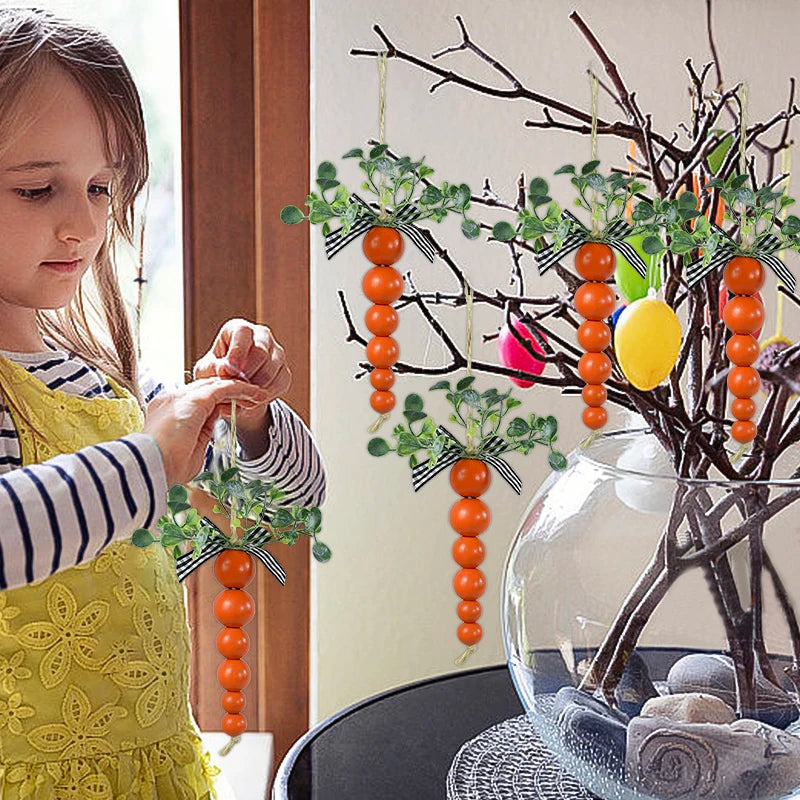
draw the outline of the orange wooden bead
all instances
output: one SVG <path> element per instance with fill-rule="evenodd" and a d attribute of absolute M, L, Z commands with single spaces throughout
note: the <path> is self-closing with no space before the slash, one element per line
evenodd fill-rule
<path fill-rule="evenodd" d="M 374 391 L 370 398 L 370 405 L 378 414 L 389 414 L 395 406 L 396 400 L 395 395 L 389 391 Z"/>
<path fill-rule="evenodd" d="M 375 304 L 368 309 L 365 315 L 365 322 L 367 329 L 376 336 L 389 336 L 397 329 L 399 321 L 398 314 L 392 306 L 388 305 Z"/>
<path fill-rule="evenodd" d="M 585 425 L 591 429 L 595 430 L 601 428 L 607 423 L 608 415 L 605 409 L 601 407 L 588 407 L 583 410 L 582 418 Z"/>
<path fill-rule="evenodd" d="M 232 737 L 241 735 L 247 730 L 247 723 L 245 717 L 240 714 L 232 714 L 228 713 L 223 717 L 221 725 L 223 732 Z"/>
<path fill-rule="evenodd" d="M 478 569 L 465 568 L 458 571 L 454 577 L 453 584 L 456 594 L 461 598 L 465 600 L 476 600 L 484 593 L 486 586 L 486 582 L 484 574 Z"/>
<path fill-rule="evenodd" d="M 248 634 L 242 628 L 236 628 L 224 627 L 218 634 L 216 640 L 217 649 L 226 659 L 241 659 L 248 652 L 250 643 Z"/>
<path fill-rule="evenodd" d="M 376 367 L 381 368 L 388 368 L 394 365 L 397 361 L 399 357 L 399 344 L 391 337 L 376 336 L 369 341 L 366 348 L 366 353 L 368 361 Z"/>
<path fill-rule="evenodd" d="M 753 334 L 762 328 L 764 321 L 764 309 L 760 301 L 754 297 L 739 295 L 730 299 L 725 305 L 723 312 L 723 318 L 727 327 L 736 334 Z"/>
<path fill-rule="evenodd" d="M 604 322 L 593 320 L 587 320 L 580 325 L 577 332 L 577 338 L 578 342 L 583 349 L 588 352 L 600 352 L 606 349 L 609 345 L 611 341 L 611 332 L 609 326 Z"/>
<path fill-rule="evenodd" d="M 469 647 L 475 645 L 482 639 L 482 627 L 477 623 L 467 623 L 465 622 L 460 625 L 457 632 L 458 637 L 461 642 Z"/>
<path fill-rule="evenodd" d="M 250 680 L 250 670 L 248 665 L 244 661 L 237 659 L 226 659 L 219 665 L 217 674 L 219 683 L 228 691 L 240 691 L 246 687 Z"/>
<path fill-rule="evenodd" d="M 370 374 L 370 384 L 376 389 L 382 391 L 386 391 L 392 387 L 395 381 L 395 374 L 391 369 L 385 368 L 374 368 Z"/>
<path fill-rule="evenodd" d="M 454 530 L 464 536 L 476 536 L 482 533 L 489 527 L 491 519 L 489 508 L 483 501 L 473 498 L 462 498 L 453 504 L 449 513 L 449 521 Z"/>
<path fill-rule="evenodd" d="M 606 319 L 613 313 L 616 302 L 616 298 L 612 289 L 604 283 L 594 282 L 586 282 L 576 290 L 573 302 L 578 313 L 586 319 L 597 321 Z"/>
<path fill-rule="evenodd" d="M 733 395 L 738 398 L 749 398 L 755 395 L 758 391 L 760 387 L 760 376 L 755 368 L 743 366 L 736 366 L 729 371 L 727 379 L 728 388 Z"/>
<path fill-rule="evenodd" d="M 229 549 L 220 553 L 215 559 L 214 572 L 216 578 L 225 588 L 244 588 L 249 584 L 254 576 L 254 565 L 252 556 L 243 550 Z"/>
<path fill-rule="evenodd" d="M 731 404 L 731 412 L 737 420 L 748 421 L 756 414 L 756 404 L 752 399 L 744 398 L 736 398 Z"/>
<path fill-rule="evenodd" d="M 731 259 L 725 267 L 723 275 L 726 287 L 733 293 L 737 295 L 754 295 L 763 287 L 765 280 L 765 272 L 763 267 L 757 259 L 750 257 L 738 256 Z"/>
<path fill-rule="evenodd" d="M 384 226 L 374 226 L 365 234 L 362 244 L 362 250 L 369 261 L 375 264 L 390 265 L 396 262 L 402 256 L 404 249 L 403 237 L 396 229 Z"/>
<path fill-rule="evenodd" d="M 462 600 L 458 605 L 457 610 L 458 617 L 465 622 L 476 622 L 480 616 L 482 611 L 481 604 L 477 601 Z"/>
<path fill-rule="evenodd" d="M 246 699 L 244 694 L 240 692 L 227 691 L 222 695 L 221 704 L 225 711 L 231 714 L 239 714 L 244 708 L 246 704 Z"/>
<path fill-rule="evenodd" d="M 220 623 L 227 627 L 242 627 L 252 620 L 255 614 L 255 606 L 252 598 L 244 589 L 225 589 L 216 596 L 213 605 L 214 615 Z"/>
<path fill-rule="evenodd" d="M 480 496 L 488 489 L 491 482 L 491 474 L 487 465 L 482 461 L 478 459 L 462 458 L 457 461 L 450 470 L 450 482 L 453 489 L 461 496 L 475 498 Z"/>
<path fill-rule="evenodd" d="M 479 566 L 483 561 L 485 557 L 485 548 L 482 541 L 477 537 L 470 537 L 462 536 L 454 542 L 452 549 L 452 555 L 458 565 L 464 568 L 474 568 Z"/>
<path fill-rule="evenodd" d="M 757 339 L 751 335 L 736 334 L 728 340 L 726 347 L 727 355 L 731 362 L 739 366 L 749 366 L 755 363 L 760 353 L 760 348 Z"/>
<path fill-rule="evenodd" d="M 733 424 L 731 431 L 732 437 L 737 441 L 743 444 L 749 443 L 755 439 L 757 432 L 757 427 L 752 421 L 738 421 Z"/>
<path fill-rule="evenodd" d="M 588 281 L 606 281 L 614 274 L 616 264 L 614 251 L 606 244 L 598 242 L 587 242 L 577 250 L 575 258 L 575 266 L 579 275 Z"/>
<path fill-rule="evenodd" d="M 610 359 L 606 354 L 590 352 L 582 355 L 579 361 L 578 367 L 579 373 L 584 380 L 589 384 L 601 384 L 609 378 L 611 374 L 612 366 Z"/>
<path fill-rule="evenodd" d="M 605 387 L 601 385 L 592 384 L 588 384 L 582 388 L 582 395 L 585 405 L 593 407 L 600 407 L 606 402 L 607 396 L 607 391 Z"/>
<path fill-rule="evenodd" d="M 362 289 L 365 296 L 375 304 L 384 305 L 389 305 L 398 299 L 403 293 L 403 277 L 395 268 L 388 266 L 376 266 L 367 271 L 362 281 Z"/>

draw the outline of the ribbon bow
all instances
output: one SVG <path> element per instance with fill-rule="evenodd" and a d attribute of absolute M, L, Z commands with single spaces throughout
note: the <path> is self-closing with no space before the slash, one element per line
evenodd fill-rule
<path fill-rule="evenodd" d="M 562 219 L 571 221 L 578 229 L 571 231 L 559 248 L 555 242 L 548 245 L 534 255 L 540 275 L 544 274 L 547 270 L 570 253 L 576 250 L 591 238 L 591 231 L 576 217 L 569 210 L 563 210 Z M 603 241 L 611 246 L 623 255 L 643 279 L 647 277 L 647 266 L 638 253 L 631 245 L 624 241 L 625 237 L 630 235 L 631 230 L 630 226 L 624 219 L 620 218 L 614 222 L 606 229 Z"/>
<path fill-rule="evenodd" d="M 271 536 L 268 530 L 262 530 L 251 538 L 245 545 L 235 547 L 248 553 L 259 560 L 283 586 L 286 581 L 286 573 L 275 558 L 261 546 Z M 204 563 L 230 547 L 216 536 L 207 546 L 203 547 L 200 555 L 196 557 L 190 552 L 179 557 L 176 562 L 176 569 L 178 580 L 182 581 Z M 207 518 L 203 517 L 204 523 L 225 539 L 224 535 L 214 523 Z"/>
<path fill-rule="evenodd" d="M 415 492 L 431 480 L 436 475 L 462 458 L 470 458 L 462 444 L 446 429 L 442 426 L 438 426 L 436 430 L 437 435 L 445 435 L 454 443 L 456 447 L 449 447 L 433 467 L 429 468 L 427 462 L 419 464 L 412 469 L 412 485 Z M 510 465 L 498 456 L 505 451 L 507 445 L 505 441 L 499 437 L 494 436 L 490 438 L 487 445 L 479 457 L 483 461 L 495 468 L 517 494 L 521 494 L 522 483 L 520 478 Z"/>
<path fill-rule="evenodd" d="M 707 263 L 701 258 L 689 264 L 686 268 L 688 286 L 691 288 L 714 270 L 723 266 L 735 255 L 740 252 L 738 245 L 724 230 L 715 224 L 711 224 L 711 228 L 723 237 L 723 241 L 715 251 Z M 782 261 L 772 254 L 783 248 L 781 240 L 773 234 L 769 234 L 758 242 L 758 249 L 745 254 L 757 259 L 770 267 L 782 283 L 794 294 L 796 287 L 796 281 L 793 275 Z"/>
<path fill-rule="evenodd" d="M 325 248 L 326 256 L 329 260 L 353 241 L 372 227 L 379 223 L 371 207 L 356 194 L 351 194 L 354 200 L 370 212 L 368 216 L 359 216 L 353 224 L 349 232 L 343 236 L 339 234 L 342 228 L 332 231 L 325 236 Z M 419 210 L 409 205 L 400 210 L 393 227 L 407 235 L 412 242 L 432 264 L 438 250 L 431 241 L 429 232 L 417 227 L 412 223 L 422 214 Z"/>

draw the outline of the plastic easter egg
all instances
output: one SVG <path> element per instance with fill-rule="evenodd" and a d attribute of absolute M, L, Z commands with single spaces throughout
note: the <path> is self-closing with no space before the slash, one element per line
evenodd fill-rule
<path fill-rule="evenodd" d="M 544 371 L 545 362 L 532 356 L 522 344 L 515 337 L 506 323 L 501 330 L 498 339 L 498 350 L 500 361 L 504 366 L 536 375 L 540 375 Z M 537 353 L 544 355 L 542 348 L 534 335 L 521 320 L 514 318 L 513 322 L 514 327 L 521 337 L 529 341 L 533 350 Z M 522 388 L 527 388 L 534 385 L 534 381 L 511 377 L 510 380 L 516 385 Z M 542 339 L 547 340 L 545 335 L 541 333 Z"/>
<path fill-rule="evenodd" d="M 615 282 L 620 293 L 629 303 L 647 296 L 649 285 L 647 278 L 642 278 L 627 259 L 621 254 L 617 252 L 616 259 Z M 645 238 L 645 234 L 637 234 L 624 239 L 642 258 L 645 264 L 649 264 L 651 256 L 643 251 L 642 244 Z M 660 268 L 654 266 L 653 271 L 655 283 L 654 288 L 659 289 L 661 285 Z"/>
<path fill-rule="evenodd" d="M 619 319 L 614 334 L 615 351 L 622 371 L 634 387 L 643 391 L 649 391 L 666 379 L 674 366 L 680 350 L 681 338 L 680 322 L 672 309 L 664 302 L 656 298 L 654 290 L 649 296 L 631 303 Z"/>
<path fill-rule="evenodd" d="M 615 329 L 620 317 L 627 307 L 627 304 L 622 304 L 614 311 L 611 317 L 611 321 L 610 326 L 613 332 Z"/>
<path fill-rule="evenodd" d="M 667 478 L 676 474 L 670 458 L 654 435 L 642 437 L 635 445 L 624 450 L 617 461 L 618 468 L 635 473 L 628 477 L 617 479 L 614 484 L 617 497 L 631 509 L 645 513 L 667 514 L 671 508 L 674 484 L 669 480 L 659 479 L 658 475 Z"/>

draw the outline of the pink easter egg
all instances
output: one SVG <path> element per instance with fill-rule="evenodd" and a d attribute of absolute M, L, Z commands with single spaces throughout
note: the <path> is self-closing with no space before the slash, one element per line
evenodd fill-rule
<path fill-rule="evenodd" d="M 514 336 L 506 323 L 499 333 L 498 344 L 499 359 L 504 366 L 537 375 L 543 373 L 545 362 L 532 356 Z M 516 330 L 521 337 L 529 341 L 533 350 L 538 353 L 544 355 L 544 352 L 534 335 L 521 320 L 515 318 L 513 323 Z M 509 379 L 516 385 L 523 388 L 531 387 L 536 382 L 513 377 Z M 547 340 L 545 335 L 540 332 L 542 339 Z"/>

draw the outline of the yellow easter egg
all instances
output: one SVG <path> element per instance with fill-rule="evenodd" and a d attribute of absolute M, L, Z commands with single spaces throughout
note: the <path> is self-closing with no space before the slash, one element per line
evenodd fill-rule
<path fill-rule="evenodd" d="M 617 359 L 623 372 L 633 386 L 644 391 L 652 390 L 668 377 L 677 360 L 682 339 L 680 323 L 674 311 L 664 302 L 651 295 L 631 303 L 620 316 L 615 329 L 614 344 Z"/>

